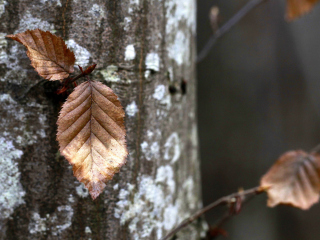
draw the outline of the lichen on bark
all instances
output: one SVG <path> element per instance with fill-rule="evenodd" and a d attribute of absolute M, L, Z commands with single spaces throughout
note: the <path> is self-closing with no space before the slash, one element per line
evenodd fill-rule
<path fill-rule="evenodd" d="M 0 92 L 5 104 L 0 107 L 3 114 L 0 137 L 10 144 L 5 147 L 10 153 L 4 162 L 15 165 L 7 176 L 13 176 L 16 184 L 14 188 L 15 194 L 20 193 L 4 219 L 0 220 L 0 239 L 157 239 L 165 234 L 176 224 L 201 205 L 199 166 L 197 143 L 195 81 L 195 69 L 194 65 L 195 53 L 195 1 L 161 0 L 81 1 L 59 0 L 42 0 L 36 5 L 30 0 L 13 0 L 0 7 L 0 17 L 2 21 L 0 29 Z M 75 51 L 79 64 L 85 65 L 97 62 L 97 68 L 92 77 L 109 85 L 118 96 L 126 112 L 127 141 L 129 150 L 127 163 L 108 185 L 99 198 L 93 202 L 81 184 L 73 177 L 72 170 L 64 158 L 60 156 L 55 138 L 57 117 L 63 99 L 54 95 L 55 87 L 54 83 L 40 85 L 32 89 L 23 99 L 18 99 L 28 87 L 41 80 L 33 70 L 23 48 L 5 39 L 5 35 L 36 27 L 53 31 L 64 38 Z M 178 235 L 180 239 L 199 239 L 202 226 L 195 224 Z M 187 81 L 187 95 L 180 90 L 174 94 L 169 93 L 169 85 L 173 84 L 180 85 L 182 78 Z M 4 193 L 12 191 L 5 188 Z M 2 203 L 0 195 L 0 208 Z"/>

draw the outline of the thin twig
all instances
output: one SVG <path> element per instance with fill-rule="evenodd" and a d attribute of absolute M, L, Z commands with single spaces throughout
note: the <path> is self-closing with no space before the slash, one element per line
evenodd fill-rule
<path fill-rule="evenodd" d="M 70 84 L 74 82 L 80 78 L 86 76 L 86 74 L 82 72 L 82 73 L 71 79 L 69 79 L 69 81 L 65 84 Z"/>
<path fill-rule="evenodd" d="M 221 228 L 223 224 L 233 216 L 233 213 L 232 215 L 228 209 L 223 216 L 217 221 L 217 223 L 212 226 L 210 226 L 208 231 L 207 234 L 207 238 L 208 236 L 210 240 L 215 239 L 213 238 L 217 237 L 221 235 L 224 235 L 224 230 Z"/>
<path fill-rule="evenodd" d="M 43 79 L 34 84 L 28 87 L 26 91 L 25 89 L 25 92 L 19 97 L 16 99 L 19 100 L 24 99 L 31 90 L 36 87 L 44 83 L 45 82 L 47 82 L 47 80 Z"/>
<path fill-rule="evenodd" d="M 310 152 L 311 154 L 315 154 L 320 152 L 320 144 L 317 145 L 317 146 L 313 148 Z"/>
<path fill-rule="evenodd" d="M 235 202 L 236 198 L 240 198 L 243 200 L 249 196 L 253 195 L 257 195 L 263 192 L 263 191 L 264 190 L 259 187 L 255 187 L 255 188 L 250 189 L 231 194 L 231 195 L 223 197 L 203 208 L 197 212 L 193 215 L 181 222 L 177 227 L 172 230 L 164 237 L 160 240 L 167 240 L 179 231 L 207 212 L 216 207 L 221 205 L 233 203 Z"/>
<path fill-rule="evenodd" d="M 263 189 L 258 188 L 258 191 L 260 191 L 256 194 L 248 195 L 243 198 L 242 197 L 240 209 L 235 209 L 235 205 L 231 205 L 224 215 L 219 219 L 217 221 L 211 229 L 212 232 L 216 231 L 217 233 L 220 228 L 221 230 L 222 225 L 234 216 L 239 214 L 244 205 L 246 205 L 249 201 L 253 199 L 253 197 L 263 192 Z M 211 237 L 211 239 L 215 239 L 213 238 L 220 236 L 218 235 Z"/>
<path fill-rule="evenodd" d="M 207 55 L 214 44 L 217 40 L 227 32 L 237 23 L 248 13 L 257 6 L 268 0 L 251 0 L 230 19 L 220 28 L 212 35 L 208 41 L 205 46 L 200 52 L 197 57 L 196 63 L 197 62 L 198 63 L 202 61 Z"/>

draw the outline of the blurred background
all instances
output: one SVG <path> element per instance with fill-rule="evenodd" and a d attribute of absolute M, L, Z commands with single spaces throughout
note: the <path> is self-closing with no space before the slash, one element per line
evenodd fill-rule
<path fill-rule="evenodd" d="M 285 0 L 268 0 L 253 10 L 215 44 L 208 56 L 198 64 L 198 104 L 200 151 L 202 163 L 202 191 L 205 205 L 223 196 L 231 194 L 241 188 L 247 189 L 258 185 L 261 177 L 271 166 L 281 154 L 289 150 L 300 149 L 309 151 L 320 142 L 320 3 L 316 6 L 312 12 L 292 23 L 285 22 Z M 266 208 L 266 194 L 255 198 L 243 208 L 242 212 L 223 226 L 229 235 L 228 240 L 320 240 L 320 203 L 305 211 L 284 206 L 272 208 Z M 209 18 L 210 7 L 219 6 L 221 19 L 220 26 L 238 11 L 248 0 L 198 0 L 197 13 L 197 45 L 199 52 L 212 34 Z M 223 214 L 218 208 L 205 216 L 211 225 Z"/>

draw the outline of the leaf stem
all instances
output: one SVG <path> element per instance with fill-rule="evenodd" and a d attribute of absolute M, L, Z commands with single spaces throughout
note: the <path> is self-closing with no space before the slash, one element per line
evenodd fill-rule
<path fill-rule="evenodd" d="M 246 201 L 244 200 L 250 196 L 254 196 L 260 194 L 265 191 L 259 187 L 255 187 L 244 191 L 240 191 L 227 196 L 221 198 L 201 209 L 191 216 L 182 221 L 179 225 L 172 230 L 164 237 L 160 240 L 167 240 L 182 229 L 186 227 L 205 213 L 218 206 L 223 205 L 230 204 L 233 208 L 235 202 L 236 204 L 237 200 L 237 199 L 241 199 L 241 202 Z M 234 213 L 238 213 L 238 211 L 234 211 L 234 210 L 230 208 Z"/>
<path fill-rule="evenodd" d="M 80 74 L 75 77 L 70 79 L 68 77 L 63 83 L 64 86 L 72 83 L 80 78 L 88 75 L 95 69 L 96 65 L 97 64 L 94 64 L 90 66 L 85 70 L 83 71 L 82 67 L 80 66 L 78 66 L 81 72 Z"/>

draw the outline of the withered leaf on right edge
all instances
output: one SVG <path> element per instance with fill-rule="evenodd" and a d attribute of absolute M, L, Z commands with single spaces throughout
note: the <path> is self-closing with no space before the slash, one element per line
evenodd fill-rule
<path fill-rule="evenodd" d="M 63 39 L 47 31 L 45 32 L 39 29 L 33 30 L 27 30 L 26 32 L 20 33 L 13 35 L 7 35 L 7 37 L 17 41 L 23 44 L 27 49 L 27 54 L 31 61 L 31 65 L 35 68 L 39 75 L 48 80 L 61 80 L 68 77 L 74 70 L 75 57 L 73 52 L 68 49 Z"/>
<path fill-rule="evenodd" d="M 120 167 L 124 164 L 128 153 L 127 150 L 125 137 L 126 133 L 124 123 L 124 119 L 125 113 L 117 97 L 110 88 L 99 82 L 93 81 L 87 81 L 76 87 L 63 106 L 57 123 L 58 127 L 57 139 L 60 146 L 60 151 L 73 166 L 73 170 L 74 174 L 80 182 L 84 183 L 92 198 L 95 199 L 103 190 L 107 181 L 111 179 L 115 173 L 119 171 Z"/>
<path fill-rule="evenodd" d="M 312 9 L 319 0 L 287 0 L 287 11 L 286 16 L 287 20 L 291 21 L 307 13 L 312 10 Z"/>
<path fill-rule="evenodd" d="M 260 187 L 268 193 L 268 206 L 273 207 L 279 204 L 284 204 L 289 205 L 303 209 L 308 209 L 314 204 L 319 201 L 320 181 L 320 159 L 318 154 L 309 154 L 300 150 L 298 151 L 290 151 L 283 154 L 271 168 L 262 178 Z"/>

